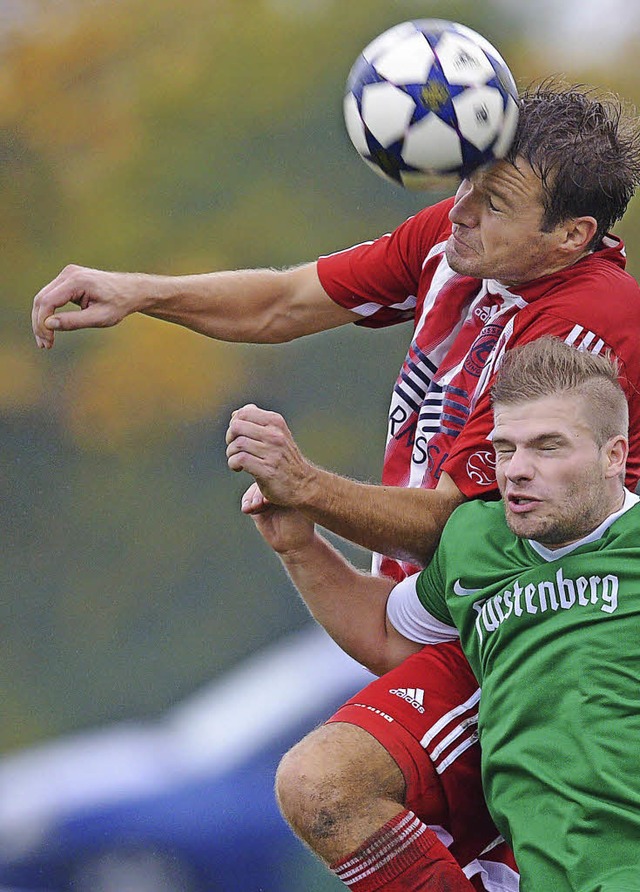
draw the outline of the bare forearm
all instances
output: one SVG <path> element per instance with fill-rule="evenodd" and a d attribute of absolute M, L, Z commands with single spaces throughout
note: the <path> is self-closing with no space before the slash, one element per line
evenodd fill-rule
<path fill-rule="evenodd" d="M 352 314 L 332 302 L 321 287 L 313 263 L 284 271 L 266 269 L 232 271 L 174 277 L 151 277 L 154 287 L 143 313 L 182 325 L 213 338 L 244 343 L 280 343 L 352 321 Z"/>
<path fill-rule="evenodd" d="M 443 472 L 435 490 L 370 485 L 341 477 L 312 464 L 302 455 L 281 415 L 248 403 L 233 413 L 226 436 L 228 465 L 233 471 L 248 471 L 259 485 L 259 493 L 254 492 L 251 501 L 243 504 L 243 510 L 250 514 L 260 510 L 263 497 L 275 506 L 295 508 L 310 519 L 344 538 L 371 550 L 419 564 L 427 561 L 434 551 L 445 523 L 451 513 L 465 498 L 452 479 Z"/>
<path fill-rule="evenodd" d="M 320 468 L 314 468 L 307 486 L 300 488 L 296 507 L 317 523 L 346 539 L 364 547 L 395 558 L 421 564 L 428 562 L 436 547 L 443 527 L 451 513 L 464 499 L 455 486 L 443 491 L 371 485 L 338 476 Z"/>
<path fill-rule="evenodd" d="M 95 328 L 108 328 L 137 312 L 179 324 L 210 337 L 228 341 L 262 343 L 278 343 L 344 324 L 358 317 L 330 299 L 319 280 L 315 262 L 281 271 L 267 269 L 220 272 L 183 276 L 166 276 L 96 270 L 71 264 L 36 294 L 33 305 L 32 326 L 38 347 L 49 349 L 53 346 L 56 332 Z M 68 309 L 67 304 L 75 304 L 78 309 Z"/>
<path fill-rule="evenodd" d="M 386 620 L 386 603 L 394 582 L 384 577 L 375 577 L 357 570 L 325 539 L 316 534 L 311 545 L 301 550 L 280 555 L 281 561 L 311 613 L 343 650 L 376 674 L 381 674 L 399 663 L 419 646 L 393 635 L 389 636 Z"/>
<path fill-rule="evenodd" d="M 279 303 L 284 284 L 278 272 L 270 270 L 246 270 L 170 277 L 160 276 L 145 276 L 146 293 L 141 311 L 147 315 L 184 326 L 192 330 L 217 339 L 238 342 L 268 343 L 286 340 L 284 334 L 278 336 L 276 307 Z"/>

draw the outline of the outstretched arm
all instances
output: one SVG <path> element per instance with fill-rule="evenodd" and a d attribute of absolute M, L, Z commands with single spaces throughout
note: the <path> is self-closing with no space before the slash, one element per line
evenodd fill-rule
<path fill-rule="evenodd" d="M 363 483 L 334 474 L 310 463 L 300 452 L 283 418 L 279 414 L 248 405 L 233 414 L 227 433 L 228 466 L 235 471 L 245 470 L 254 477 L 258 485 L 250 488 L 243 501 L 243 512 L 250 514 L 259 513 L 267 503 L 296 508 L 312 520 L 344 538 L 364 547 L 396 558 L 426 564 L 435 550 L 445 523 L 452 511 L 466 499 L 448 475 L 443 474 L 436 490 L 381 486 Z"/>
<path fill-rule="evenodd" d="M 391 580 L 363 573 L 350 564 L 335 548 L 315 531 L 314 524 L 296 509 L 280 508 L 272 505 L 252 518 L 262 536 L 278 554 L 285 568 L 311 613 L 343 650 L 376 674 L 382 674 L 422 647 L 404 637 L 386 620 L 387 599 L 394 585 Z"/>
<path fill-rule="evenodd" d="M 50 349 L 54 343 L 55 332 L 114 326 L 131 313 L 138 312 L 181 325 L 213 338 L 234 342 L 278 343 L 347 323 L 359 317 L 332 301 L 324 290 L 317 275 L 315 262 L 286 270 L 245 270 L 181 276 L 166 276 L 103 271 L 72 265 L 68 266 L 35 296 L 32 314 L 32 325 L 37 346 Z M 56 312 L 70 303 L 80 308 L 61 313 Z"/>

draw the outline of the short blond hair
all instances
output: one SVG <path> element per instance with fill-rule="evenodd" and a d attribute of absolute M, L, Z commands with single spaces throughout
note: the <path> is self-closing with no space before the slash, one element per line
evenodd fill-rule
<path fill-rule="evenodd" d="M 585 418 L 599 447 L 614 436 L 628 436 L 629 416 L 627 400 L 618 378 L 619 372 L 616 362 L 606 355 L 598 355 L 579 350 L 552 336 L 545 336 L 506 352 L 491 390 L 491 406 L 520 403 L 555 395 L 572 394 L 583 399 L 585 408 Z"/>

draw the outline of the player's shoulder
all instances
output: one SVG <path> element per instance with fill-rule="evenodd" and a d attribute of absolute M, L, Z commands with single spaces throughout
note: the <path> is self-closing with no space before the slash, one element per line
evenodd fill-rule
<path fill-rule="evenodd" d="M 630 297 L 640 308 L 640 287 L 637 281 L 626 269 L 626 255 L 621 241 L 609 236 L 602 248 L 588 255 L 572 266 L 558 273 L 558 293 L 570 295 L 580 293 L 588 300 L 590 296 L 595 300 L 606 300 L 608 305 L 621 305 Z"/>
<path fill-rule="evenodd" d="M 452 513 L 445 526 L 444 532 L 448 535 L 465 535 L 470 530 L 476 537 L 480 531 L 491 535 L 492 531 L 503 528 L 505 524 L 502 501 L 497 499 L 490 500 L 478 499 L 471 499 L 458 506 Z"/>
<path fill-rule="evenodd" d="M 626 293 L 634 296 L 636 300 L 640 300 L 640 287 L 637 281 L 626 269 L 626 257 L 622 243 L 618 242 L 594 252 L 586 257 L 581 263 L 576 264 L 575 271 L 578 279 L 592 282 L 596 287 L 600 282 L 605 286 L 610 283 L 615 283 L 615 287 L 623 289 Z"/>
<path fill-rule="evenodd" d="M 640 532 L 640 501 L 639 501 L 617 519 L 609 528 L 603 538 L 605 545 L 610 545 L 615 547 L 632 548 L 635 554 L 639 554 L 639 542 L 638 535 Z"/>
<path fill-rule="evenodd" d="M 454 202 L 454 198 L 448 198 L 438 202 L 435 204 L 424 207 L 406 221 L 404 225 L 415 230 L 426 231 L 432 235 L 436 233 L 448 234 L 451 229 L 451 223 L 449 219 L 449 214 Z"/>
<path fill-rule="evenodd" d="M 627 363 L 636 352 L 635 333 L 640 326 L 640 285 L 625 269 L 620 249 L 610 248 L 595 252 L 572 266 L 530 283 L 530 289 L 522 291 L 528 305 L 518 314 L 513 331 L 519 337 L 526 333 L 527 337 L 552 334 L 562 338 L 570 337 L 577 347 L 582 337 L 586 338 L 585 345 L 602 343 L 614 351 L 615 355 Z"/>
<path fill-rule="evenodd" d="M 436 218 L 447 219 L 450 211 L 454 203 L 454 197 L 449 197 L 441 200 L 418 211 L 415 216 L 418 218 L 425 216 L 430 216 L 435 219 Z"/>
<path fill-rule="evenodd" d="M 503 564 L 506 556 L 512 551 L 514 537 L 506 523 L 502 500 L 472 499 L 456 508 L 445 525 L 438 550 L 434 562 L 442 576 L 452 581 L 459 578 L 467 578 L 472 568 L 476 572 L 490 565 L 494 567 Z"/>
<path fill-rule="evenodd" d="M 397 275 L 401 276 L 408 271 L 417 280 L 425 273 L 425 261 L 432 258 L 437 261 L 442 255 L 446 242 L 450 235 L 452 226 L 448 216 L 454 199 L 446 199 L 433 205 L 427 206 L 405 220 L 386 236 L 385 259 L 386 265 L 398 263 Z"/>

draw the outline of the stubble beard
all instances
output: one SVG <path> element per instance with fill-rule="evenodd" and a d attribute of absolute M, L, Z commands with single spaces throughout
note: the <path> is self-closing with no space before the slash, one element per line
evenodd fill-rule
<path fill-rule="evenodd" d="M 537 519 L 527 527 L 526 518 L 505 514 L 507 524 L 512 532 L 517 536 L 535 541 L 546 547 L 557 548 L 573 543 L 585 537 L 599 526 L 612 511 L 606 508 L 608 503 L 600 475 L 589 474 L 586 478 L 570 487 L 565 494 L 564 505 L 577 506 L 571 511 L 560 509 L 553 517 Z M 584 500 L 584 493 L 589 493 L 588 501 Z"/>
<path fill-rule="evenodd" d="M 478 268 L 478 262 L 474 262 L 472 258 L 462 258 L 457 252 L 453 244 L 453 236 L 450 236 L 445 245 L 444 253 L 448 265 L 451 270 L 459 275 L 466 276 L 479 279 L 486 278 L 483 271 Z"/>

